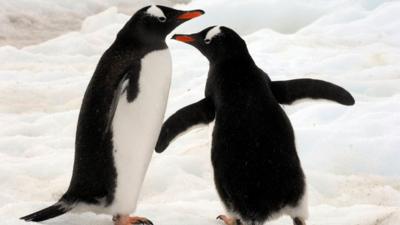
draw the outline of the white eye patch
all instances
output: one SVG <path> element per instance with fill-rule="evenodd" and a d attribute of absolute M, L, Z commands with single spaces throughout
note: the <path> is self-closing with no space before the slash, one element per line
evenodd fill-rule
<path fill-rule="evenodd" d="M 158 7 L 154 5 L 151 6 L 151 7 L 147 9 L 146 13 L 152 16 L 159 18 L 163 18 L 165 19 L 166 17 L 162 10 Z"/>
<path fill-rule="evenodd" d="M 206 44 L 207 44 L 211 43 L 212 39 L 217 36 L 221 34 L 221 31 L 220 26 L 217 26 L 213 28 L 209 31 L 208 32 L 204 40 Z"/>

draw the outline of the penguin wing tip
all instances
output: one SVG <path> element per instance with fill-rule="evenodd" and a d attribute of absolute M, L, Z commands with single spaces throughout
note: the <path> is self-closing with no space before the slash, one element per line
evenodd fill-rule
<path fill-rule="evenodd" d="M 163 144 L 163 141 L 158 141 L 155 148 L 156 153 L 163 153 L 165 151 L 169 144 L 169 142 L 165 143 L 165 141 Z"/>
<path fill-rule="evenodd" d="M 155 148 L 155 152 L 159 154 L 163 152 L 165 150 L 161 148 Z"/>
<path fill-rule="evenodd" d="M 350 102 L 349 103 L 347 106 L 351 106 L 355 105 L 355 100 L 354 99 Z"/>
<path fill-rule="evenodd" d="M 353 96 L 349 93 L 347 97 L 344 99 L 343 104 L 347 106 L 350 106 L 355 105 L 355 100 Z"/>

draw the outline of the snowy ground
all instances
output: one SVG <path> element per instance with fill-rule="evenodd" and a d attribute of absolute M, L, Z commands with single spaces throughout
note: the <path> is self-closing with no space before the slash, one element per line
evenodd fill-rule
<path fill-rule="evenodd" d="M 355 95 L 356 106 L 347 107 L 323 101 L 307 102 L 285 107 L 296 131 L 298 151 L 308 178 L 311 214 L 308 225 L 400 225 L 400 74 L 400 2 L 377 0 L 299 1 L 279 0 L 195 0 L 182 8 L 201 8 L 206 10 L 206 15 L 179 28 L 179 32 L 195 32 L 209 25 L 219 24 L 231 26 L 243 34 L 257 63 L 275 80 L 309 77 L 323 79 L 342 85 Z M 78 30 L 38 44 L 18 49 L 21 43 L 11 38 L 0 50 L 0 223 L 8 225 L 27 224 L 16 218 L 53 203 L 66 190 L 72 172 L 74 137 L 78 113 L 83 93 L 100 56 L 113 40 L 116 33 L 129 17 L 113 7 L 85 19 Z M 172 144 L 163 155 L 155 155 L 145 182 L 137 214 L 147 216 L 160 225 L 192 225 L 219 224 L 213 219 L 223 211 L 213 186 L 211 173 L 208 128 L 204 127 L 193 131 Z M 194 48 L 168 40 L 174 58 L 174 75 L 167 115 L 202 97 L 208 63 Z M 111 224 L 109 217 L 88 213 L 80 215 L 68 214 L 42 224 L 102 225 Z M 89 0 L 81 8 L 65 3 L 58 6 L 59 11 L 72 10 L 82 16 L 98 11 Z M 9 1 L 8 7 L 18 6 L 23 8 L 38 1 Z M 281 225 L 292 223 L 288 218 L 284 217 L 268 224 Z M 44 18 L 52 7 L 37 8 Z M 113 5 L 110 0 L 101 7 Z M 0 19 L 1 26 L 10 24 Z"/>

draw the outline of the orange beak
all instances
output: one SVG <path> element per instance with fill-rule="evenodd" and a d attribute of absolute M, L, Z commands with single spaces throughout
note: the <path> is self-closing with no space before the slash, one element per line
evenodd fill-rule
<path fill-rule="evenodd" d="M 192 11 L 186 12 L 178 16 L 177 18 L 181 20 L 189 20 L 200 16 L 204 14 L 204 11 L 202 10 L 196 10 Z"/>
<path fill-rule="evenodd" d="M 195 41 L 195 39 L 189 36 L 185 35 L 175 35 L 171 38 L 185 43 L 190 43 Z"/>

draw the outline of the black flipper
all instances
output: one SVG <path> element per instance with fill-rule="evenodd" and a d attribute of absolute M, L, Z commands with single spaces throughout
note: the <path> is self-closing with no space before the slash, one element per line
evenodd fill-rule
<path fill-rule="evenodd" d="M 159 153 L 163 152 L 174 138 L 194 125 L 202 123 L 205 124 L 209 123 L 214 120 L 215 115 L 215 111 L 214 106 L 212 100 L 208 98 L 205 98 L 200 101 L 193 104 L 187 106 L 177 111 L 176 113 L 169 117 L 163 125 L 155 148 L 156 152 Z"/>
<path fill-rule="evenodd" d="M 296 80 L 282 81 L 275 81 L 271 82 L 271 88 L 278 102 L 282 104 L 291 104 L 295 101 L 305 98 L 320 99 L 325 99 L 333 101 L 345 105 L 354 105 L 355 101 L 351 94 L 343 88 L 335 84 L 320 80 L 310 79 L 294 79 Z"/>
<path fill-rule="evenodd" d="M 126 71 L 119 82 L 118 86 L 115 89 L 112 102 L 110 108 L 108 115 L 108 120 L 106 129 L 104 129 L 104 136 L 108 132 L 111 126 L 115 113 L 116 108 L 117 108 L 119 97 L 126 92 L 127 94 L 128 101 L 131 102 L 137 97 L 139 91 L 138 82 L 139 76 L 136 74 L 139 74 L 141 66 L 138 62 L 134 62 Z M 124 90 L 122 90 L 123 83 L 128 79 L 129 79 L 128 83 L 129 82 L 127 87 L 124 87 Z"/>
<path fill-rule="evenodd" d="M 38 222 L 47 220 L 61 215 L 64 214 L 72 209 L 73 208 L 69 206 L 71 205 L 66 205 L 63 203 L 58 202 L 58 203 L 46 208 L 31 214 L 20 218 L 21 220 Z"/>

